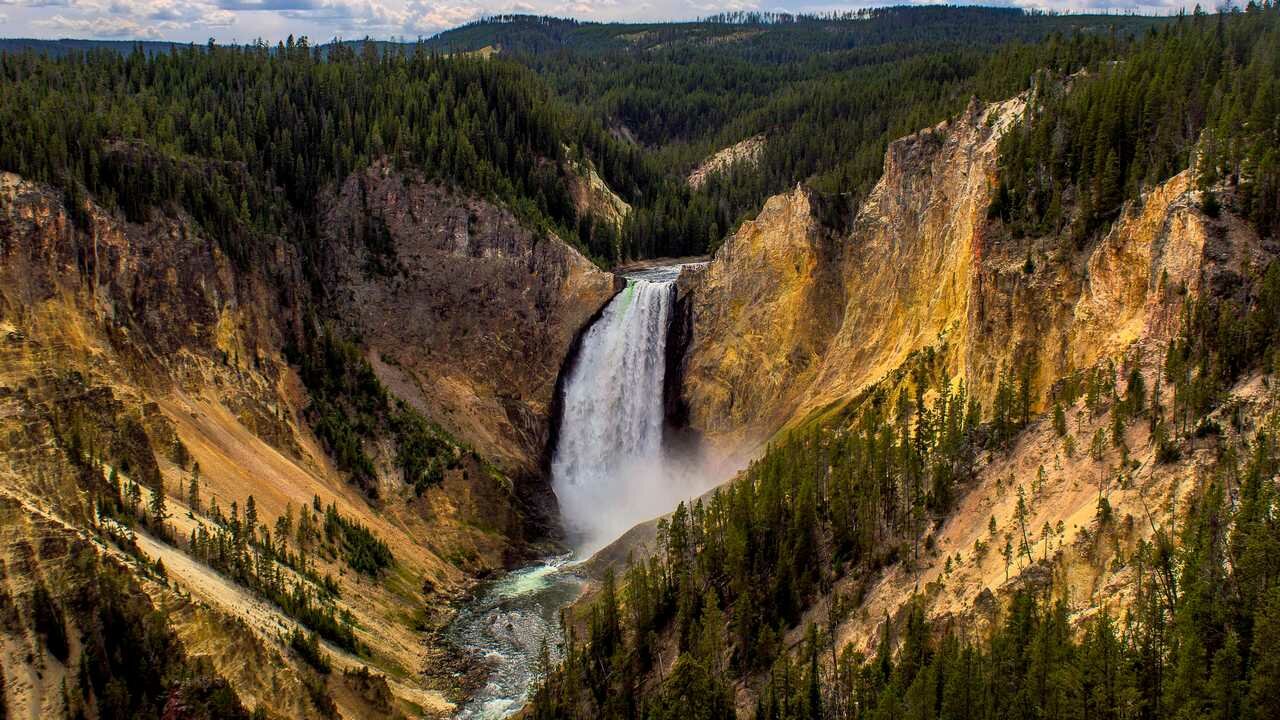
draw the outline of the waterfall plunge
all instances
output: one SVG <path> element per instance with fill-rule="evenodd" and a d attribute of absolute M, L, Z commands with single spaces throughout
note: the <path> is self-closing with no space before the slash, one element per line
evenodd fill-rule
<path fill-rule="evenodd" d="M 613 299 L 582 340 L 581 350 L 565 384 L 559 439 L 552 460 L 553 484 L 569 534 L 583 556 L 594 551 L 636 524 L 670 511 L 692 489 L 680 470 L 666 458 L 663 449 L 663 396 L 667 336 L 675 289 L 672 271 L 667 271 L 663 280 L 630 279 L 626 288 Z"/>

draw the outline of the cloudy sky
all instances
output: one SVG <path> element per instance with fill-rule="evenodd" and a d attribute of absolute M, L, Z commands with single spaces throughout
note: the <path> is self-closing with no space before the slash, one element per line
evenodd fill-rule
<path fill-rule="evenodd" d="M 412 39 L 433 34 L 485 15 L 509 12 L 547 14 L 593 20 L 690 19 L 728 10 L 779 10 L 791 12 L 843 9 L 900 3 L 905 0 L 854 0 L 846 4 L 807 0 L 0 0 L 0 37 L 150 39 L 202 42 L 212 37 L 221 42 L 250 41 L 260 37 L 273 42 L 290 34 L 307 35 L 316 40 L 363 37 Z M 1170 12 L 1182 6 L 1184 0 L 990 0 L 984 4 L 1010 4 L 1066 11 L 1091 9 L 1110 11 Z"/>

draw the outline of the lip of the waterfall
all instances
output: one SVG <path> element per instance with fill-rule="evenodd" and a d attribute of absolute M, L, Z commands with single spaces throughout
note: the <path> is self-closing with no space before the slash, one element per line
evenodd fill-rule
<path fill-rule="evenodd" d="M 662 266 L 631 271 L 621 274 L 630 281 L 642 281 L 654 283 L 668 283 L 675 282 L 678 277 L 683 265 L 677 265 L 673 266 Z"/>

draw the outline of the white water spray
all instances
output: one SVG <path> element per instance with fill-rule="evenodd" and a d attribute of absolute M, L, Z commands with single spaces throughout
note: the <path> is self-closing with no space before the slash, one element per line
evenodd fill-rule
<path fill-rule="evenodd" d="M 567 529 L 582 555 L 593 552 L 634 525 L 672 510 L 694 488 L 663 451 L 663 395 L 668 327 L 674 301 L 676 268 L 648 274 L 658 279 L 629 279 L 627 287 L 613 299 L 584 337 L 577 361 L 566 380 L 559 438 L 552 460 L 553 485 Z"/>

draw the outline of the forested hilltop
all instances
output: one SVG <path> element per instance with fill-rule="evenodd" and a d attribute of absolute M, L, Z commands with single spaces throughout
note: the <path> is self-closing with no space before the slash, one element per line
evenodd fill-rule
<path fill-rule="evenodd" d="M 872 266 L 898 259 L 879 254 L 926 242 L 924 291 L 939 313 L 951 311 L 950 287 L 966 299 L 930 342 L 852 395 L 820 405 L 775 436 L 762 457 L 728 485 L 657 522 L 656 545 L 604 577 L 595 599 L 568 624 L 566 662 L 546 675 L 529 717 L 731 718 L 1261 718 L 1280 715 L 1280 413 L 1275 378 L 1280 359 L 1280 262 L 1277 262 L 1280 11 L 1273 3 L 1219 15 L 1187 15 L 1110 49 L 1118 54 L 1074 67 L 1045 65 L 1021 98 L 961 116 L 901 139 L 884 160 L 890 183 L 877 186 L 877 202 L 820 250 L 870 256 Z M 731 239 L 709 272 L 731 274 L 769 254 L 803 264 L 790 253 L 823 242 L 786 240 L 757 223 Z M 844 278 L 848 314 L 883 321 L 903 337 L 927 312 L 902 319 L 890 296 L 858 296 L 856 278 Z M 933 236 L 902 188 L 941 208 L 950 244 L 970 219 L 977 224 L 967 243 L 951 245 Z M 991 176 L 954 137 L 992 137 Z M 735 311 L 774 299 L 756 284 Z M 770 201 L 770 207 L 797 207 L 800 191 Z M 978 183 L 936 188 L 954 173 Z M 887 275 L 905 286 L 913 268 Z M 878 341 L 862 332 L 848 340 L 855 345 Z"/>
<path fill-rule="evenodd" d="M 191 47 L 170 53 L 120 53 L 100 49 L 54 57 L 28 52 L 0 56 L 4 128 L 0 141 L 0 168 L 63 187 L 72 199 L 90 195 L 138 220 L 153 208 L 186 211 L 224 242 L 231 255 L 244 258 L 257 237 L 285 234 L 304 246 L 315 233 L 314 199 L 356 170 L 383 159 L 425 171 L 429 178 L 508 205 L 530 226 L 608 253 L 618 228 L 574 209 L 565 178 L 573 161 L 595 163 L 613 186 L 637 201 L 665 181 L 639 151 L 622 145 L 554 98 L 528 70 L 510 62 L 446 57 L 422 48 L 358 55 L 343 45 L 325 52 L 293 39 L 279 47 Z"/>
<path fill-rule="evenodd" d="M 1038 15 L 986 8 L 894 8 L 831 17 L 728 15 L 697 23 L 644 25 L 598 24 L 522 16 L 489 19 L 412 45 L 370 42 L 310 44 L 305 38 L 277 45 L 138 48 L 15 41 L 1 47 L 0 168 L 59 185 L 74 199 L 88 193 L 139 217 L 150 207 L 182 207 L 242 250 L 255 234 L 287 232 L 304 243 L 314 232 L 313 200 L 318 191 L 383 158 L 510 206 L 531 226 L 556 233 L 604 264 L 642 257 L 700 254 L 712 249 L 770 195 L 806 181 L 832 195 L 831 220 L 850 214 L 878 177 L 887 140 L 951 116 L 974 96 L 999 100 L 1025 88 L 1038 67 L 1065 73 L 1124 53 L 1131 37 L 1165 21 L 1159 18 Z M 620 222 L 575 207 L 565 180 L 588 163 L 632 208 Z M 759 133 L 768 137 L 760 160 L 716 174 L 695 191 L 683 177 L 708 154 Z M 500 50 L 491 60 L 466 52 L 492 46 Z"/>
<path fill-rule="evenodd" d="M 524 16 L 503 16 L 477 22 L 429 39 L 429 46 L 456 51 L 494 49 L 534 69 L 560 96 L 581 107 L 615 133 L 651 150 L 667 170 L 684 176 L 708 155 L 748 138 L 765 136 L 764 148 L 755 162 L 741 162 L 713 175 L 691 198 L 698 213 L 714 223 L 713 247 L 744 219 L 755 215 L 766 198 L 805 181 L 831 197 L 830 220 L 851 215 L 879 176 L 887 142 L 956 114 L 973 97 L 999 101 L 1025 88 L 1038 68 L 1068 73 L 1099 60 L 1123 55 L 1131 38 L 1168 19 L 1116 16 L 1047 16 L 1014 9 L 946 7 L 899 7 L 820 16 L 747 13 L 728 14 L 689 24 L 600 24 Z M 635 224 L 640 233 L 625 245 L 642 250 L 666 229 L 662 219 L 640 212 Z"/>

